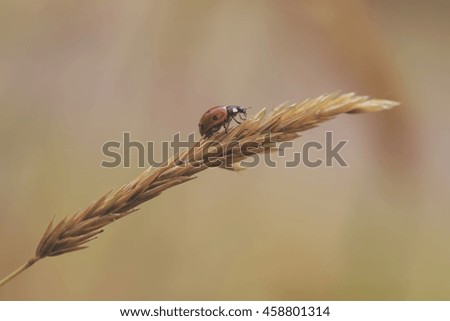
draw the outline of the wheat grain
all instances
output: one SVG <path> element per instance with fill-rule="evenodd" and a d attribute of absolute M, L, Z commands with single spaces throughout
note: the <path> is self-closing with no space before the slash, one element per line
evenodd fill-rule
<path fill-rule="evenodd" d="M 128 184 L 123 186 L 113 193 L 109 193 L 101 197 L 87 208 L 70 217 L 65 218 L 55 225 L 52 220 L 48 226 L 37 247 L 34 256 L 25 264 L 0 282 L 1 286 L 31 266 L 36 262 L 48 256 L 55 256 L 86 248 L 86 244 L 96 238 L 105 226 L 136 211 L 137 206 L 157 196 L 167 189 L 194 179 L 194 175 L 210 167 L 221 167 L 232 170 L 241 170 L 239 163 L 250 155 L 270 151 L 274 143 L 292 140 L 300 136 L 297 133 L 316 126 L 320 123 L 343 113 L 375 112 L 392 108 L 398 104 L 394 101 L 373 99 L 365 96 L 357 96 L 351 93 L 341 95 L 336 93 L 322 96 L 296 104 L 288 105 L 284 104 L 277 107 L 267 114 L 264 108 L 257 115 L 228 131 L 228 133 L 222 132 L 210 138 L 201 140 L 188 150 L 173 157 L 162 166 L 157 168 L 150 168 Z M 240 147 L 249 146 L 247 150 Z"/>

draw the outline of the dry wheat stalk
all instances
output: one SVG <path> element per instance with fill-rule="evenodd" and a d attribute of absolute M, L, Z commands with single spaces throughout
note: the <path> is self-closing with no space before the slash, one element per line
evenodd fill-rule
<path fill-rule="evenodd" d="M 193 175 L 210 167 L 221 167 L 233 170 L 240 170 L 239 162 L 252 154 L 268 152 L 274 143 L 291 140 L 300 137 L 297 133 L 316 126 L 321 122 L 328 120 L 342 113 L 375 112 L 392 108 L 398 104 L 394 101 L 373 99 L 365 96 L 358 96 L 351 94 L 330 94 L 296 104 L 278 106 L 266 115 L 265 109 L 261 110 L 258 114 L 232 129 L 227 133 L 222 132 L 210 138 L 201 140 L 188 150 L 172 158 L 163 166 L 156 168 L 149 168 L 134 180 L 120 188 L 115 192 L 104 195 L 87 208 L 70 217 L 65 218 L 55 225 L 51 222 L 48 226 L 36 249 L 34 257 L 0 282 L 1 286 L 25 270 L 39 260 L 49 256 L 55 256 L 85 248 L 85 244 L 94 239 L 102 232 L 105 226 L 137 210 L 137 206 L 157 196 L 167 189 L 193 179 Z M 244 150 L 239 147 L 246 143 L 252 147 Z"/>

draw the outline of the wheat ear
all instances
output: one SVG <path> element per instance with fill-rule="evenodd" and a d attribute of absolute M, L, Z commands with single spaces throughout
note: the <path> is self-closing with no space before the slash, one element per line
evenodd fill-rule
<path fill-rule="evenodd" d="M 1 281 L 0 286 L 12 279 L 41 259 L 51 256 L 56 256 L 86 248 L 86 244 L 96 238 L 105 226 L 136 211 L 137 206 L 157 196 L 167 189 L 196 178 L 192 175 L 211 167 L 222 167 L 227 169 L 236 170 L 240 169 L 239 163 L 251 155 L 270 151 L 274 143 L 292 140 L 300 136 L 297 133 L 316 126 L 321 122 L 328 120 L 342 113 L 376 112 L 389 109 L 399 104 L 395 101 L 372 99 L 366 96 L 357 96 L 352 93 L 346 94 L 339 94 L 335 93 L 304 101 L 300 103 L 289 105 L 284 104 L 277 107 L 268 113 L 264 109 L 250 119 L 228 131 L 228 133 L 222 132 L 207 139 L 202 139 L 187 151 L 173 157 L 161 167 L 148 169 L 130 183 L 126 184 L 113 193 L 109 193 L 101 197 L 85 209 L 70 217 L 63 218 L 57 225 L 50 222 L 36 249 L 35 254 L 29 261 Z M 245 145 L 251 147 L 244 150 L 240 147 Z"/>

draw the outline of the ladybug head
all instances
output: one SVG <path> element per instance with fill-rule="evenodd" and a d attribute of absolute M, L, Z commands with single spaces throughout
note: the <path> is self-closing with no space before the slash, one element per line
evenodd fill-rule
<path fill-rule="evenodd" d="M 239 113 L 243 114 L 246 118 L 247 115 L 247 108 L 243 107 L 240 107 L 239 105 L 238 109 Z"/>
<path fill-rule="evenodd" d="M 229 114 L 234 115 L 232 116 L 239 114 L 240 116 L 243 115 L 246 117 L 247 115 L 247 109 L 244 107 L 236 105 L 230 105 L 226 107 Z"/>

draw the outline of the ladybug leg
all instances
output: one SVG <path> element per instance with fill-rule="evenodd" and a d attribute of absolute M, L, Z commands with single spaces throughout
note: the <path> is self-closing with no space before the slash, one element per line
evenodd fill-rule
<path fill-rule="evenodd" d="M 213 132 L 211 130 L 206 132 L 205 131 L 204 138 L 208 138 L 212 136 Z"/>
<path fill-rule="evenodd" d="M 237 123 L 239 124 L 241 123 L 237 120 L 235 120 L 237 119 L 233 116 L 230 117 Z"/>
<path fill-rule="evenodd" d="M 224 122 L 223 125 L 225 132 L 226 133 L 228 133 L 229 122 Z"/>

